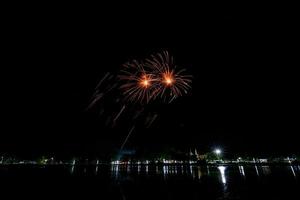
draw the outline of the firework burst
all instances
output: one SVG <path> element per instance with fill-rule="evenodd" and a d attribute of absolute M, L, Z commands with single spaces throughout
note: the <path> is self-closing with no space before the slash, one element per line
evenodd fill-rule
<path fill-rule="evenodd" d="M 121 84 L 120 89 L 122 90 L 126 100 L 128 99 L 129 100 L 135 102 L 142 102 L 146 101 L 147 103 L 151 100 L 153 92 L 153 85 L 156 82 L 155 75 L 150 72 L 146 70 L 142 63 L 139 63 L 138 61 L 134 61 L 131 63 L 127 63 L 124 65 L 124 69 L 121 70 L 121 75 L 120 73 L 119 77 Z"/>
<path fill-rule="evenodd" d="M 184 75 L 185 69 L 177 70 L 173 62 L 173 58 L 166 51 L 161 54 L 153 55 L 148 59 L 142 62 L 134 61 L 130 63 L 125 64 L 123 70 L 120 71 L 123 73 L 119 76 L 122 83 L 120 87 L 125 95 L 126 99 L 137 102 L 138 101 L 142 102 L 146 100 L 147 104 L 150 100 L 158 98 L 166 99 L 170 102 L 180 96 L 184 95 L 191 87 L 191 75 Z"/>
<path fill-rule="evenodd" d="M 180 96 L 186 94 L 191 87 L 190 85 L 192 81 L 191 80 L 192 76 L 184 74 L 185 69 L 177 70 L 177 68 L 173 61 L 173 59 L 168 52 L 163 52 L 162 54 L 152 55 L 150 59 L 146 59 L 145 66 L 152 69 L 152 73 L 156 75 L 156 84 L 154 84 L 155 89 L 153 90 L 152 97 L 155 98 L 159 97 L 163 99 L 168 99 L 170 102 Z"/>

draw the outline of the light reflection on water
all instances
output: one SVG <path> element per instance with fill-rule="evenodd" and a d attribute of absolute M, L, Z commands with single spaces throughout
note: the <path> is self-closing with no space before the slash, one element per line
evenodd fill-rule
<path fill-rule="evenodd" d="M 73 165 L 72 164 L 71 168 L 70 172 L 71 170 L 71 174 L 73 174 L 75 169 L 75 166 Z"/>
<path fill-rule="evenodd" d="M 225 172 L 226 168 L 225 166 L 219 166 L 218 168 L 220 172 L 221 179 L 223 184 L 226 184 L 226 176 Z"/>
<path fill-rule="evenodd" d="M 292 165 L 291 164 L 290 168 L 294 177 L 296 177 L 295 171 Z"/>
<path fill-rule="evenodd" d="M 244 166 L 239 166 L 239 171 L 242 176 L 245 177 L 245 175 Z"/>
<path fill-rule="evenodd" d="M 144 164 L 134 165 L 113 165 L 79 166 L 81 165 L 70 166 L 71 172 L 72 175 L 87 176 L 97 176 L 101 181 L 103 177 L 107 177 L 111 181 L 110 183 L 116 184 L 119 189 L 122 196 L 126 197 L 126 190 L 123 186 L 129 184 L 133 185 L 132 187 L 138 183 L 142 183 L 142 185 L 148 185 L 149 182 L 154 188 L 158 187 L 160 189 L 151 190 L 151 194 L 161 194 L 160 187 L 162 186 L 166 186 L 165 191 L 169 194 L 175 195 L 179 190 L 171 187 L 177 184 L 181 186 L 186 184 L 183 191 L 184 195 L 192 194 L 196 184 L 200 192 L 199 195 L 211 190 L 219 197 L 218 199 L 240 199 L 239 195 L 243 194 L 244 188 L 250 184 L 251 186 L 249 190 L 255 190 L 260 183 L 263 187 L 267 187 L 264 183 L 273 184 L 274 180 L 283 186 L 297 182 L 300 176 L 300 167 L 291 165 L 281 166 L 253 165 L 200 165 L 202 166 L 194 165 L 148 165 Z M 269 195 L 268 191 L 274 191 L 267 188 L 266 193 Z M 252 192 L 258 195 L 261 191 Z M 289 194 L 295 190 L 286 190 L 290 192 Z M 206 190 L 207 186 L 211 189 Z M 277 179 L 272 178 L 277 176 Z"/>
<path fill-rule="evenodd" d="M 255 165 L 255 167 L 256 175 L 259 176 L 259 173 L 257 165 Z"/>
<path fill-rule="evenodd" d="M 266 176 L 271 174 L 270 166 L 262 166 L 262 170 L 264 175 L 266 175 Z"/>
<path fill-rule="evenodd" d="M 200 166 L 196 167 L 198 168 L 198 179 L 200 180 L 202 175 L 201 168 Z"/>
<path fill-rule="evenodd" d="M 144 164 L 136 165 L 117 165 L 112 164 L 110 167 L 110 171 L 112 179 L 117 179 L 130 175 L 134 174 L 141 175 L 162 176 L 166 180 L 173 176 L 179 176 L 189 177 L 194 180 L 199 180 L 206 176 L 218 176 L 220 182 L 225 186 L 227 183 L 228 176 L 232 176 L 232 172 L 240 174 L 240 177 L 245 178 L 249 175 L 254 176 L 261 177 L 260 171 L 263 176 L 269 176 L 272 172 L 271 167 L 266 165 L 261 166 L 259 165 L 251 165 L 247 166 L 239 165 L 237 169 L 236 166 L 230 165 L 211 166 L 183 165 L 142 165 Z M 285 168 L 289 175 L 297 179 L 300 174 L 300 166 L 295 166 L 289 165 L 285 167 Z M 76 165 L 70 165 L 70 173 L 73 174 L 80 173 L 79 169 L 75 169 L 80 167 Z M 93 169 L 93 175 L 101 175 L 101 165 L 96 165 Z M 85 174 L 89 172 L 90 168 L 86 167 L 83 167 L 81 173 Z M 230 173 L 226 173 L 229 169 Z"/>
<path fill-rule="evenodd" d="M 300 166 L 294 165 L 273 165 L 269 166 L 260 164 L 236 165 L 191 165 L 181 164 L 157 165 L 152 164 L 128 165 L 111 165 L 107 164 L 91 165 L 82 165 L 78 164 L 70 165 L 28 166 L 1 166 L 0 173 L 0 177 L 4 186 L 8 186 L 17 191 L 27 185 L 27 179 L 34 183 L 34 186 L 28 180 L 28 186 L 32 189 L 39 190 L 38 186 L 44 187 L 46 183 L 52 184 L 42 193 L 46 194 L 55 193 L 55 196 L 59 196 L 62 188 L 64 189 L 67 199 L 74 199 L 69 197 L 71 193 L 78 197 L 78 191 L 82 192 L 83 199 L 93 199 L 95 195 L 112 196 L 108 199 L 143 199 L 147 200 L 160 199 L 180 200 L 185 199 L 197 200 L 202 199 L 228 199 L 299 199 L 299 188 Z M 2 186 L 2 191 L 6 191 Z"/>

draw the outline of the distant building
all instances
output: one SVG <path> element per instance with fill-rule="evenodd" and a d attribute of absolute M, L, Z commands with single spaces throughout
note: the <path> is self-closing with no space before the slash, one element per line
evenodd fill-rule
<path fill-rule="evenodd" d="M 197 150 L 197 149 L 194 150 L 195 154 L 193 155 L 195 155 L 198 161 L 206 160 L 207 157 L 206 154 L 199 154 Z"/>
<path fill-rule="evenodd" d="M 259 159 L 257 160 L 261 163 L 268 163 L 268 159 Z"/>

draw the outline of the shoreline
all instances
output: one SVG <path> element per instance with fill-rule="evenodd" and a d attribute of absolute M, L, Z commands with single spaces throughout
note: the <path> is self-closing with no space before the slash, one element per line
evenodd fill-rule
<path fill-rule="evenodd" d="M 217 166 L 215 167 L 222 166 L 300 166 L 300 163 L 244 163 L 240 162 L 242 163 L 218 163 L 212 164 L 214 163 L 201 164 L 197 164 L 181 163 L 183 164 L 175 163 L 164 163 L 166 164 L 161 163 L 137 164 L 138 163 L 128 164 L 110 164 L 112 163 L 86 164 L 80 163 L 73 165 L 75 164 L 63 163 L 52 164 L 48 164 L 22 163 L 0 164 L 0 168 L 2 166 L 39 166 L 43 167 L 48 166 L 101 166 L 105 165 L 110 166 L 110 165 L 127 166 Z"/>

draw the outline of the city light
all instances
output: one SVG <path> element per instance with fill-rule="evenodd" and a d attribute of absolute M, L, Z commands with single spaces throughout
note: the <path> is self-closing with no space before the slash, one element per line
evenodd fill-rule
<path fill-rule="evenodd" d="M 219 155 L 223 152 L 219 149 L 216 149 L 214 150 L 215 154 Z"/>

